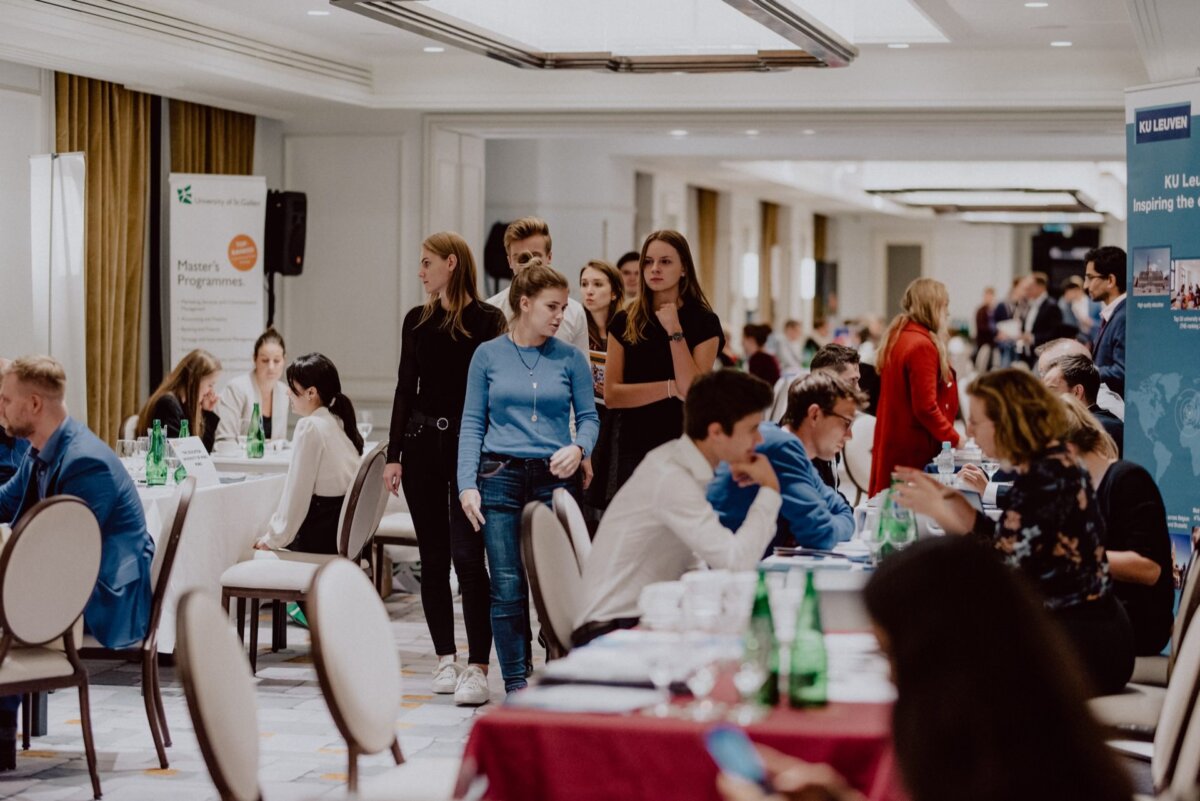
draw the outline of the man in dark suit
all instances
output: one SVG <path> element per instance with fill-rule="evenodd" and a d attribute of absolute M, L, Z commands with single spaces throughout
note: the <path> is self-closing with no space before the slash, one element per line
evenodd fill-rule
<path fill-rule="evenodd" d="M 1045 273 L 1035 272 L 1025 279 L 1024 293 L 1027 301 L 1026 313 L 1022 323 L 1022 333 L 1019 340 L 1020 353 L 1023 359 L 1032 367 L 1036 359 L 1035 354 L 1038 347 L 1058 337 L 1062 326 L 1062 311 L 1049 296 L 1047 290 L 1048 279 Z"/>
<path fill-rule="evenodd" d="M 1048 365 L 1042 377 L 1043 382 L 1051 391 L 1061 394 L 1071 394 L 1083 401 L 1087 405 L 1090 412 L 1113 439 L 1117 447 L 1119 458 L 1123 458 L 1123 422 L 1115 415 L 1099 406 L 1097 400 L 1101 382 L 1099 371 L 1087 356 L 1080 354 L 1074 354 L 1061 357 Z"/>
<path fill-rule="evenodd" d="M 1093 359 L 1103 382 L 1123 398 L 1125 381 L 1125 326 L 1126 270 L 1127 256 L 1123 249 L 1113 246 L 1105 246 L 1089 251 L 1085 258 L 1085 279 L 1087 291 L 1092 299 L 1103 304 L 1101 312 L 1101 323 L 1092 340 Z"/>
<path fill-rule="evenodd" d="M 28 439 L 31 446 L 12 479 L 0 487 L 0 522 L 16 523 L 23 513 L 45 497 L 67 494 L 81 498 L 96 516 L 102 535 L 101 563 L 97 583 L 84 610 L 85 629 L 108 648 L 124 648 L 140 642 L 147 632 L 151 599 L 151 564 L 155 546 L 147 530 L 143 510 L 133 481 L 113 451 L 81 423 L 69 417 L 64 403 L 65 377 L 61 364 L 49 357 L 35 356 L 15 360 L 0 378 L 0 423 L 13 436 Z"/>

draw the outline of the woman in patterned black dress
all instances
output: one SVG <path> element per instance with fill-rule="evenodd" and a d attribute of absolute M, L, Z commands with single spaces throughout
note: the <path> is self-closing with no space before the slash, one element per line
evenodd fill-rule
<path fill-rule="evenodd" d="M 1010 493 L 1003 499 L 998 522 L 973 509 L 962 495 L 914 469 L 896 468 L 906 484 L 899 488 L 900 503 L 937 521 L 947 532 L 968 535 L 996 549 L 1006 563 L 1025 574 L 1039 590 L 1044 604 L 1074 644 L 1090 676 L 1093 691 L 1099 694 L 1119 693 L 1133 672 L 1134 644 L 1130 621 L 1113 594 L 1103 542 L 1103 521 L 1087 474 L 1063 446 L 1068 421 L 1060 399 L 1026 370 L 1005 369 L 979 376 L 969 387 L 968 431 L 986 455 L 999 458 L 1006 467 L 1019 472 Z"/>

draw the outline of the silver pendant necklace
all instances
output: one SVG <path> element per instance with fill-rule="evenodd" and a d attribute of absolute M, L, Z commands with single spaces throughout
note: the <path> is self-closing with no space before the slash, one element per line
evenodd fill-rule
<path fill-rule="evenodd" d="M 513 345 L 522 364 L 528 372 L 530 378 L 533 391 L 533 395 L 532 412 L 530 418 L 531 422 L 538 422 L 537 407 L 537 395 L 538 383 L 534 378 L 534 373 L 543 355 L 545 343 L 537 348 L 538 352 L 532 366 L 526 362 L 520 348 L 515 341 L 514 335 L 510 334 L 509 338 Z"/>

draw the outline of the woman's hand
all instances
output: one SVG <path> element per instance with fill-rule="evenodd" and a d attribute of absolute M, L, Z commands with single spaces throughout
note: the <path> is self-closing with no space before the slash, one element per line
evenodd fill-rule
<path fill-rule="evenodd" d="M 584 490 L 588 489 L 593 480 L 594 474 L 591 458 L 587 457 L 582 460 L 581 465 L 581 469 L 583 473 L 582 483 L 582 487 Z"/>
<path fill-rule="evenodd" d="M 920 470 L 909 467 L 896 466 L 895 473 L 900 476 L 902 483 L 896 487 L 895 496 L 900 505 L 922 515 L 932 518 L 948 533 L 957 534 L 966 533 L 972 529 L 975 519 L 975 510 L 962 494 L 942 484 L 936 479 Z"/>
<path fill-rule="evenodd" d="M 987 475 L 979 466 L 972 464 L 965 464 L 957 474 L 959 484 L 965 489 L 974 491 L 982 495 L 986 489 L 988 484 L 988 479 Z"/>
<path fill-rule="evenodd" d="M 383 475 L 383 482 L 385 490 L 394 496 L 398 497 L 398 493 L 401 482 L 402 472 L 402 467 L 400 463 L 388 463 L 385 467 Z"/>
<path fill-rule="evenodd" d="M 583 452 L 580 446 L 572 444 L 557 450 L 550 458 L 549 466 L 552 474 L 559 478 L 569 478 L 578 470 L 583 457 Z"/>
<path fill-rule="evenodd" d="M 459 500 L 466 517 L 473 527 L 474 531 L 478 532 L 485 523 L 485 520 L 481 512 L 481 497 L 479 491 L 475 489 L 468 489 L 460 493 Z"/>
<path fill-rule="evenodd" d="M 214 390 L 210 388 L 201 398 L 200 401 L 201 408 L 205 411 L 211 412 L 215 409 L 219 401 L 219 397 Z"/>
<path fill-rule="evenodd" d="M 668 335 L 682 331 L 678 316 L 678 309 L 674 301 L 661 305 L 656 311 L 656 316 Z"/>

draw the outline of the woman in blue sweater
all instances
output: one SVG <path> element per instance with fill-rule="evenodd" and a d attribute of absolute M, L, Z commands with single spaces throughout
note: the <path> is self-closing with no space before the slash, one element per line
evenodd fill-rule
<path fill-rule="evenodd" d="M 599 426 L 594 402 L 591 369 L 586 356 L 574 346 L 554 338 L 567 304 L 568 286 L 566 278 L 535 258 L 513 278 L 508 297 L 514 315 L 509 333 L 480 346 L 472 357 L 460 430 L 457 478 L 462 509 L 474 529 L 483 532 L 491 577 L 491 618 L 495 646 L 508 693 L 526 687 L 527 667 L 531 659 L 527 585 L 520 553 L 520 521 L 523 508 L 530 500 L 550 503 L 554 490 L 562 486 L 578 498 L 580 465 L 594 446 Z M 572 440 L 570 424 L 573 409 L 577 433 Z"/>

